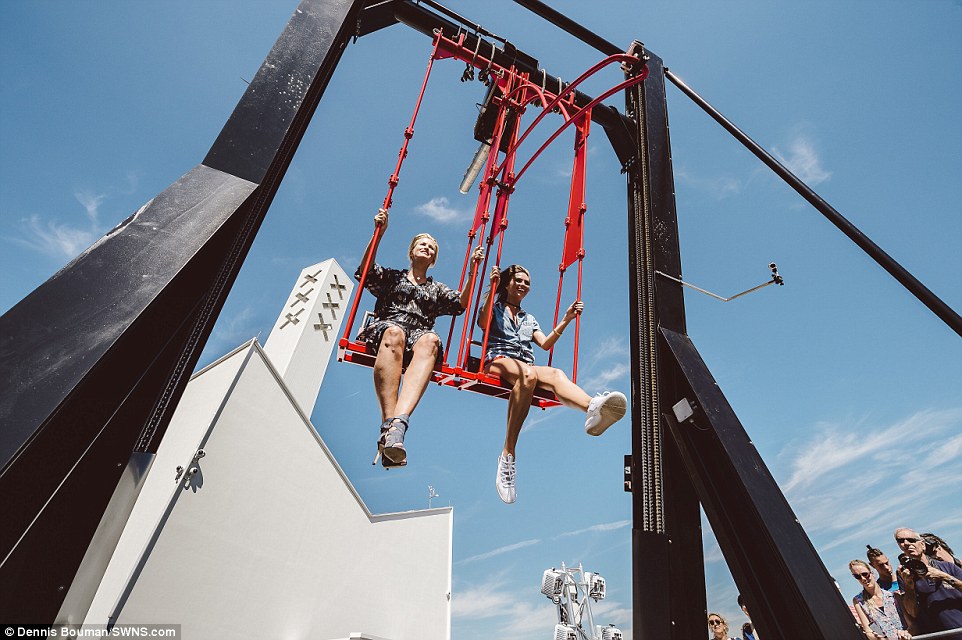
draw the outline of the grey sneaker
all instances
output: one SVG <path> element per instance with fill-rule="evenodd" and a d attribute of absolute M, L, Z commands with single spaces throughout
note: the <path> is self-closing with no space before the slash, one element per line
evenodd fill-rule
<path fill-rule="evenodd" d="M 588 409 L 585 424 L 586 433 L 593 436 L 598 436 L 604 433 L 607 428 L 619 420 L 625 415 L 627 406 L 627 399 L 625 395 L 619 392 L 606 392 L 591 399 Z"/>
<path fill-rule="evenodd" d="M 515 486 L 516 474 L 516 469 L 514 457 L 510 454 L 499 456 L 498 469 L 496 480 L 496 485 L 498 493 L 502 501 L 508 504 L 514 503 L 516 499 L 516 490 Z"/>

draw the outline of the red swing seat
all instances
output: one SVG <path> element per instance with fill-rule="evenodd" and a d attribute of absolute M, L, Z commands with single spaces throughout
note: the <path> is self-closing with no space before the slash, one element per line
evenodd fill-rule
<path fill-rule="evenodd" d="M 439 385 L 482 394 L 488 396 L 507 399 L 511 391 L 511 386 L 502 383 L 498 376 L 476 371 L 478 363 L 477 358 L 471 358 L 468 365 L 473 371 L 451 366 L 443 362 L 436 365 L 432 375 L 431 382 Z M 338 342 L 337 360 L 373 368 L 376 357 L 364 342 L 342 338 Z M 531 401 L 532 406 L 543 409 L 561 405 L 555 395 L 548 390 L 538 387 Z M 373 314 L 366 312 L 362 325 L 362 329 Z"/>
<path fill-rule="evenodd" d="M 507 68 L 463 47 L 463 35 L 454 41 L 437 32 L 434 40 L 434 47 L 410 124 L 406 130 L 395 170 L 388 180 L 389 189 L 382 208 L 390 210 L 394 188 L 398 185 L 401 166 L 407 155 L 407 146 L 414 133 L 414 125 L 434 60 L 449 57 L 461 60 L 481 70 L 503 91 L 493 134 L 473 224 L 468 234 L 468 244 L 459 288 L 463 288 L 470 267 L 472 283 L 478 272 L 485 273 L 490 252 L 486 253 L 481 271 L 470 260 L 473 242 L 479 231 L 482 238 L 491 215 L 489 209 L 492 192 L 497 185 L 497 201 L 487 244 L 489 251 L 496 237 L 500 236 L 495 264 L 499 264 L 507 219 L 508 200 L 519 178 L 548 145 L 569 125 L 576 124 L 575 156 L 564 243 L 554 321 L 557 326 L 565 269 L 578 261 L 578 300 L 581 296 L 582 264 L 585 253 L 583 244 L 586 144 L 591 118 L 591 108 L 616 92 L 643 81 L 647 75 L 647 69 L 637 57 L 624 54 L 610 56 L 590 69 L 579 78 L 554 92 L 530 81 L 528 74 L 519 74 L 514 67 Z M 481 342 L 471 339 L 480 303 L 482 285 L 467 308 L 455 366 L 442 362 L 435 366 L 431 381 L 439 385 L 507 399 L 513 387 L 503 383 L 498 376 L 480 371 L 480 359 L 471 355 L 471 345 L 477 345 L 483 354 L 487 347 L 487 330 Z M 602 68 L 616 62 L 636 68 L 635 74 L 579 109 L 574 103 L 574 88 Z M 514 173 L 515 154 L 518 146 L 546 114 L 560 111 L 566 121 L 532 156 L 518 173 Z M 338 360 L 373 368 L 376 357 L 363 342 L 349 338 L 364 285 L 363 277 L 347 319 L 344 333 L 338 344 Z M 521 136 L 516 125 L 527 104 L 539 102 L 543 110 Z M 551 391 L 538 387 L 530 404 L 543 409 L 561 404 Z M 571 379 L 576 382 L 580 320 L 579 316 L 575 321 L 574 356 Z M 456 318 L 452 321 L 445 354 L 454 353 L 451 344 Z M 515 110 L 514 124 L 507 124 L 508 110 Z M 381 228 L 376 226 L 373 241 L 377 241 Z M 503 150 L 505 157 L 500 166 L 496 161 Z M 484 326 L 490 326 L 490 308 Z M 362 272 L 367 273 L 369 262 L 362 265 Z M 507 146 L 502 145 L 503 133 Z"/>

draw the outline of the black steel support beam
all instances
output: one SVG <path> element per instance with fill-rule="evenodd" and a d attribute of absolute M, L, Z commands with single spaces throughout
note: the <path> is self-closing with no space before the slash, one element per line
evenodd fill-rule
<path fill-rule="evenodd" d="M 767 151 L 735 125 L 671 71 L 665 67 L 665 76 L 686 95 L 781 178 L 893 277 L 956 333 L 962 336 L 962 316 L 942 300 L 899 263 L 889 255 L 812 189 L 783 165 Z M 513 0 L 587 44 L 608 55 L 620 52 L 617 46 L 539 0 Z"/>
<path fill-rule="evenodd" d="M 730 569 L 762 638 L 788 639 L 803 638 L 830 638 L 834 640 L 856 640 L 863 637 L 853 623 L 852 614 L 787 501 L 688 336 L 663 327 L 659 330 L 669 351 L 664 352 L 663 365 L 677 370 L 675 394 L 661 398 L 667 407 L 686 398 L 694 414 L 679 424 L 670 408 L 666 414 L 666 422 L 688 474 L 694 482 L 701 502 Z"/>
<path fill-rule="evenodd" d="M 664 325 L 685 333 L 684 297 L 680 287 L 666 287 L 656 280 L 655 270 L 681 275 L 681 266 L 662 60 L 649 54 L 647 81 L 628 90 L 626 97 L 626 114 L 636 125 L 637 157 L 628 170 L 629 251 L 631 304 L 632 420 L 632 460 L 633 516 L 632 539 L 633 585 L 633 630 L 635 637 L 680 640 L 704 636 L 706 600 L 699 504 L 693 487 L 685 473 L 676 448 L 665 433 L 662 415 L 665 409 L 662 398 L 675 396 L 675 381 L 658 337 L 657 328 Z"/>
<path fill-rule="evenodd" d="M 807 185 L 758 144 L 676 76 L 666 69 L 666 77 L 765 164 L 814 207 L 827 219 L 884 269 L 956 333 L 962 337 L 962 316 L 937 296 L 913 275 Z"/>
<path fill-rule="evenodd" d="M 565 31 L 585 43 L 606 55 L 613 55 L 623 51 L 618 46 L 583 26 L 567 16 L 559 12 L 540 0 L 513 0 L 518 4 Z"/>
<path fill-rule="evenodd" d="M 0 318 L 0 501 L 4 506 L 4 525 L 0 530 L 0 618 L 7 622 L 53 622 L 100 522 L 120 515 L 104 512 L 133 451 L 154 452 L 257 231 L 356 23 L 363 0 L 302 0 L 203 162 L 186 174 Z"/>

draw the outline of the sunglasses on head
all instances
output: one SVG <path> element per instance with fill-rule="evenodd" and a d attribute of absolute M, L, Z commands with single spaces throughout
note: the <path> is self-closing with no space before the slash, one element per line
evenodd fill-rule
<path fill-rule="evenodd" d="M 861 573 L 852 573 L 853 577 L 858 580 L 870 578 L 871 574 L 870 572 L 863 572 Z"/>
<path fill-rule="evenodd" d="M 896 537 L 896 541 L 898 544 L 909 543 L 915 543 L 920 541 L 920 538 L 914 537 Z"/>

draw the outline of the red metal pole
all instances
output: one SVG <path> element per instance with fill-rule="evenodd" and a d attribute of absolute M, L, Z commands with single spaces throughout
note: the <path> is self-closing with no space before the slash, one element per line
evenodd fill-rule
<path fill-rule="evenodd" d="M 490 216 L 488 209 L 490 205 L 491 192 L 495 182 L 496 161 L 499 153 L 500 143 L 506 119 L 507 101 L 501 101 L 494 129 L 492 141 L 486 165 L 485 178 L 479 186 L 479 198 L 472 229 L 472 233 L 478 229 L 477 225 L 480 221 L 480 237 L 484 238 L 484 232 Z M 465 369 L 466 361 L 470 351 L 465 344 L 466 336 L 470 334 L 469 325 L 474 304 L 469 302 L 469 308 L 465 310 L 465 323 L 462 328 L 462 332 L 456 364 L 458 368 Z M 485 270 L 489 256 L 486 256 L 484 264 Z M 514 78 L 509 77 L 508 84 L 512 82 Z"/>
<path fill-rule="evenodd" d="M 553 319 L 553 327 L 557 326 L 560 308 L 562 291 L 563 287 L 563 282 L 565 270 L 565 266 L 562 262 L 559 266 L 559 281 L 558 290 L 556 298 L 556 306 Z M 549 354 L 547 366 L 551 366 L 553 359 L 554 345 L 552 345 Z M 568 223 L 566 218 L 566 227 Z"/>
<path fill-rule="evenodd" d="M 408 144 L 414 133 L 414 126 L 441 40 L 440 36 L 436 36 L 432 53 L 430 57 L 409 126 L 405 130 L 404 135 L 405 139 L 399 152 L 398 160 L 394 171 L 388 180 L 389 188 L 382 205 L 382 209 L 389 210 L 393 201 L 393 192 L 399 181 L 399 176 L 402 164 L 407 155 Z M 366 278 L 375 254 L 383 232 L 381 225 L 377 225 L 372 238 L 371 249 L 362 268 L 357 293 L 354 297 L 342 337 L 342 342 L 350 342 L 349 336 L 352 330 L 360 300 L 363 294 Z"/>
<path fill-rule="evenodd" d="M 591 114 L 589 109 L 583 116 L 577 125 L 575 145 L 575 165 L 573 171 L 573 178 L 571 198 L 569 205 L 569 217 L 577 203 L 578 224 L 577 222 L 578 244 L 577 258 L 578 262 L 577 298 L 580 302 L 582 297 L 584 246 L 584 219 L 587 207 L 585 198 L 586 182 L 587 140 L 590 132 Z M 575 317 L 574 355 L 573 353 L 572 381 L 576 383 L 577 377 L 579 350 L 581 313 Z"/>

